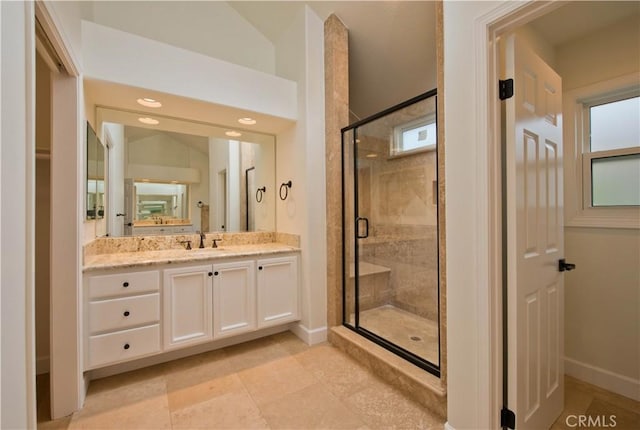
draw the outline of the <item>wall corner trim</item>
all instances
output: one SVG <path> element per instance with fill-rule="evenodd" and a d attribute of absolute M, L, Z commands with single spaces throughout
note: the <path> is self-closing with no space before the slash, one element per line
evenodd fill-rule
<path fill-rule="evenodd" d="M 327 333 L 328 331 L 326 326 L 314 329 L 309 329 L 300 323 L 295 323 L 290 326 L 290 330 L 298 337 L 306 343 L 306 344 L 311 346 L 320 343 L 327 341 Z"/>

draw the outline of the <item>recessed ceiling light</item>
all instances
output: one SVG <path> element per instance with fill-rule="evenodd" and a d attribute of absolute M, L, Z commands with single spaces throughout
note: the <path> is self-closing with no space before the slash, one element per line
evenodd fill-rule
<path fill-rule="evenodd" d="M 246 117 L 238 119 L 238 122 L 245 125 L 252 125 L 256 124 L 257 121 L 254 119 L 249 117 Z"/>
<path fill-rule="evenodd" d="M 242 134 L 236 131 L 229 131 L 225 132 L 225 134 L 230 137 L 238 137 L 242 135 Z"/>
<path fill-rule="evenodd" d="M 154 108 L 158 108 L 162 106 L 162 103 L 152 98 L 139 98 L 136 102 L 143 106 L 148 107 Z"/>
<path fill-rule="evenodd" d="M 376 158 L 379 156 L 375 153 L 370 153 L 365 156 L 368 158 Z"/>
<path fill-rule="evenodd" d="M 155 125 L 159 124 L 159 121 L 155 119 L 148 117 L 141 117 L 137 119 L 142 123 L 150 125 Z"/>

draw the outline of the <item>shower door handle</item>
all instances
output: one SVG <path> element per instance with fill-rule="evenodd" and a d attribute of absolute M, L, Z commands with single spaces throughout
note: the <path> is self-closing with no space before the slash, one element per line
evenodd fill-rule
<path fill-rule="evenodd" d="M 357 238 L 359 239 L 363 239 L 368 237 L 369 235 L 369 221 L 367 218 L 363 217 L 357 217 L 356 220 Z M 364 222 L 364 229 L 361 229 L 361 221 Z M 361 234 L 361 231 L 364 231 L 364 234 Z"/>

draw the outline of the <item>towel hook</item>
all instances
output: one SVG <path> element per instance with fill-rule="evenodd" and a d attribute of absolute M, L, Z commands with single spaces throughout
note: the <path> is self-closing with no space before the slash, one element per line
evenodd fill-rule
<path fill-rule="evenodd" d="M 266 191 L 266 186 L 264 186 L 262 187 L 257 189 L 256 194 L 256 200 L 258 203 L 262 202 L 263 198 L 263 193 L 267 192 Z"/>
<path fill-rule="evenodd" d="M 285 200 L 287 199 L 289 190 L 292 186 L 292 182 L 290 179 L 289 181 L 281 184 L 279 191 L 279 195 L 280 199 L 284 201 Z M 283 194 L 283 189 L 284 191 L 284 197 Z"/>

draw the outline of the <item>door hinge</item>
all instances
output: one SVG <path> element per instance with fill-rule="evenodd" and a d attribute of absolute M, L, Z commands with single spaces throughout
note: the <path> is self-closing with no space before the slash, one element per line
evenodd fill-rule
<path fill-rule="evenodd" d="M 514 93 L 514 82 L 512 78 L 504 80 L 499 80 L 499 98 L 500 100 L 504 100 L 508 99 L 512 97 Z"/>
<path fill-rule="evenodd" d="M 501 426 L 502 428 L 515 429 L 515 424 L 516 420 L 515 413 L 509 409 L 504 407 L 501 411 Z"/>

